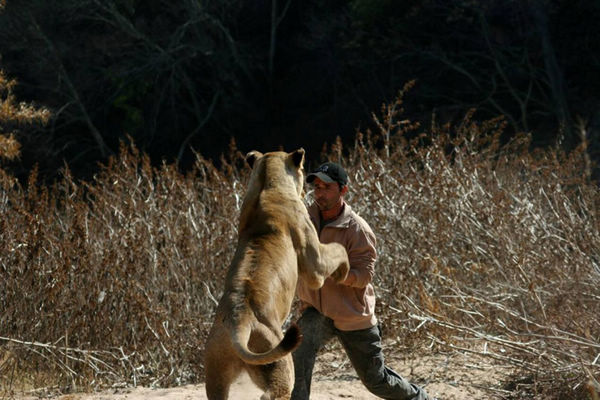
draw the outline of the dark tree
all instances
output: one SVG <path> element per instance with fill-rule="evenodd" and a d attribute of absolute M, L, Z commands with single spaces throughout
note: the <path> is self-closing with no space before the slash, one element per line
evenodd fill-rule
<path fill-rule="evenodd" d="M 53 111 L 43 147 L 24 143 L 24 158 L 50 158 L 58 168 L 66 160 L 74 171 L 94 172 L 96 162 L 115 152 L 119 142 L 129 136 L 155 160 L 178 160 L 184 168 L 193 158 L 192 149 L 215 159 L 226 150 L 233 137 L 241 150 L 306 147 L 310 161 L 315 163 L 324 142 L 332 142 L 338 135 L 349 143 L 357 130 L 371 127 L 371 113 L 393 100 L 405 83 L 416 78 L 417 84 L 405 99 L 407 118 L 418 120 L 458 121 L 473 107 L 479 119 L 503 115 L 509 124 L 508 133 L 531 131 L 537 145 L 553 144 L 561 137 L 565 146 L 573 147 L 585 136 L 593 157 L 598 156 L 600 123 L 600 58 L 600 3 L 581 0 L 489 0 L 477 2 L 465 0 L 337 0 L 325 2 L 314 0 L 183 0 L 9 0 L 0 14 L 0 64 L 19 81 L 18 97 L 41 104 Z"/>

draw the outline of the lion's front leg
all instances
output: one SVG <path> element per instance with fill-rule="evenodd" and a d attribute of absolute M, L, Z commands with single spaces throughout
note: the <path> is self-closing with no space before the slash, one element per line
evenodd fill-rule
<path fill-rule="evenodd" d="M 341 244 L 336 243 L 322 244 L 317 242 L 312 246 L 308 246 L 299 259 L 299 271 L 302 278 L 311 289 L 317 289 L 323 286 L 325 279 L 330 276 L 338 283 L 346 279 L 349 269 L 349 262 L 346 250 Z"/>
<path fill-rule="evenodd" d="M 326 276 L 331 276 L 337 283 L 344 281 L 346 278 L 350 269 L 348 257 L 346 250 L 341 244 L 335 243 L 321 244 L 321 258 L 327 265 L 323 266 L 326 271 Z"/>

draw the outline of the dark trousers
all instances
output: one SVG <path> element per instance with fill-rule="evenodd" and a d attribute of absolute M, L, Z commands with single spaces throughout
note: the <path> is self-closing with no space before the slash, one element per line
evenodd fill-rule
<path fill-rule="evenodd" d="M 292 400 L 309 400 L 310 390 L 313 369 L 317 353 L 321 347 L 335 335 L 339 338 L 359 378 L 369 391 L 380 398 L 398 400 L 428 400 L 429 398 L 424 390 L 402 378 L 396 372 L 385 366 L 382 352 L 380 331 L 377 326 L 363 330 L 353 331 L 341 331 L 335 328 L 332 320 L 322 315 L 315 308 L 307 308 L 297 322 L 303 334 L 303 341 L 293 354 L 295 373 L 295 383 L 292 395 Z"/>

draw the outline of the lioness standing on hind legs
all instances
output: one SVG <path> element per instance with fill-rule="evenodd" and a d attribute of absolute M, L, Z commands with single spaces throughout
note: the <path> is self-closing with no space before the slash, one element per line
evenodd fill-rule
<path fill-rule="evenodd" d="M 294 369 L 291 353 L 300 343 L 302 336 L 297 326 L 293 325 L 283 335 L 282 326 L 290 311 L 298 279 L 317 290 L 330 275 L 337 283 L 345 280 L 349 269 L 348 257 L 344 247 L 337 243 L 321 244 L 302 199 L 304 176 L 303 170 L 304 150 L 300 149 L 291 153 L 281 152 L 262 153 L 255 151 L 248 153 L 246 160 L 253 169 L 241 210 L 238 229 L 238 244 L 226 277 L 225 286 L 206 345 L 205 362 L 207 396 L 209 400 L 227 400 L 230 386 L 242 370 L 246 370 L 255 384 L 265 392 L 261 399 L 289 399 L 294 385 Z"/>

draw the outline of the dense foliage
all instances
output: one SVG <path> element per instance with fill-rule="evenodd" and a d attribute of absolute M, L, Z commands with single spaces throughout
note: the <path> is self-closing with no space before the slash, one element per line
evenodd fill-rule
<path fill-rule="evenodd" d="M 34 162 L 39 162 L 41 174 L 51 174 L 67 160 L 75 175 L 95 172 L 96 162 L 118 152 L 118 142 L 128 134 L 154 160 L 179 160 L 184 167 L 194 163 L 192 149 L 214 159 L 225 150 L 232 136 L 243 150 L 306 147 L 311 161 L 317 157 L 324 141 L 331 143 L 337 135 L 350 142 L 357 127 L 368 128 L 371 110 L 393 100 L 399 87 L 413 78 L 419 82 L 406 108 L 410 118 L 426 121 L 434 114 L 439 121 L 458 121 L 467 110 L 476 106 L 479 120 L 504 115 L 508 123 L 505 136 L 532 131 L 535 144 L 546 144 L 561 140 L 570 150 L 578 144 L 582 133 L 587 136 L 593 159 L 598 157 L 600 70 L 600 2 L 580 0 L 393 1 L 353 0 L 321 1 L 261 0 L 8 0 L 0 15 L 0 53 L 2 66 L 21 83 L 18 94 L 25 100 L 34 101 L 53 111 L 53 119 L 42 134 L 18 137 L 23 146 L 22 168 L 16 172 L 23 177 Z M 580 116 L 582 129 L 576 129 Z"/>
<path fill-rule="evenodd" d="M 435 125 L 426 130 L 401 118 L 402 100 L 398 99 L 376 117 L 377 135 L 359 133 L 353 146 L 344 149 L 338 140 L 326 157 L 345 163 L 351 178 L 350 204 L 373 226 L 378 239 L 379 258 L 375 286 L 380 299 L 379 310 L 388 336 L 412 348 L 433 343 L 433 350 L 483 354 L 499 366 L 509 366 L 515 373 L 496 387 L 507 398 L 586 399 L 600 379 L 600 305 L 597 288 L 600 284 L 600 223 L 598 212 L 600 193 L 583 172 L 588 167 L 581 148 L 567 154 L 558 149 L 531 152 L 527 135 L 503 145 L 499 141 L 505 122 L 499 119 L 477 122 L 468 113 L 460 124 L 452 127 Z M 132 146 L 123 146 L 91 181 L 77 181 L 68 171 L 52 186 L 38 185 L 34 173 L 24 187 L 5 174 L 0 182 L 0 388 L 4 393 L 39 386 L 64 391 L 122 383 L 164 386 L 203 380 L 203 345 L 235 244 L 236 222 L 249 171 L 235 147 L 218 168 L 198 154 L 194 168 L 185 176 L 169 163 L 153 168 L 148 157 Z"/>

